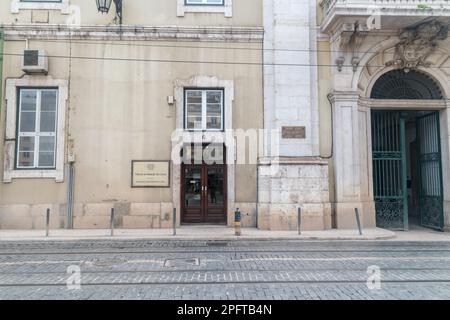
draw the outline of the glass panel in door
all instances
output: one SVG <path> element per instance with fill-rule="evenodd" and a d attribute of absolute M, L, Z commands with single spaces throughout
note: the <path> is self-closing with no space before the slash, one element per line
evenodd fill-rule
<path fill-rule="evenodd" d="M 208 205 L 224 205 L 224 173 L 222 168 L 215 168 L 213 169 L 208 169 Z"/>
<path fill-rule="evenodd" d="M 225 177 L 225 171 L 224 166 L 217 166 L 210 167 L 206 167 L 207 177 L 207 199 L 206 214 L 205 218 L 206 222 L 215 223 L 226 223 L 226 189 L 224 177 Z"/>
<path fill-rule="evenodd" d="M 191 168 L 187 167 L 189 168 L 185 168 L 185 177 L 184 181 L 185 191 L 185 206 L 189 207 L 190 206 L 201 206 L 201 193 L 202 189 L 201 168 L 199 167 L 195 168 Z"/>

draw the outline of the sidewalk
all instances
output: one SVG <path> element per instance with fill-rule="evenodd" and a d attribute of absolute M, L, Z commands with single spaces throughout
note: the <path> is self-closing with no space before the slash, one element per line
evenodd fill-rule
<path fill-rule="evenodd" d="M 358 230 L 342 230 L 312 231 L 304 231 L 301 236 L 295 231 L 266 231 L 253 228 L 242 228 L 242 237 L 235 237 L 233 228 L 212 226 L 203 226 L 187 227 L 185 226 L 177 229 L 177 235 L 174 237 L 172 229 L 118 229 L 114 230 L 114 236 L 110 237 L 110 230 L 101 229 L 81 230 L 49 230 L 49 237 L 45 237 L 45 230 L 0 230 L 0 241 L 26 241 L 41 240 L 56 241 L 79 240 L 103 240 L 107 239 L 116 240 L 134 240 L 138 239 L 157 240 L 385 240 L 395 238 L 395 233 L 390 231 L 378 228 L 368 229 L 363 229 L 363 235 L 360 236 Z"/>
<path fill-rule="evenodd" d="M 173 229 L 115 229 L 113 238 L 109 229 L 87 229 L 67 230 L 61 229 L 49 231 L 49 237 L 45 237 L 45 230 L 0 230 L 0 241 L 35 241 L 39 240 L 54 241 L 93 240 L 135 240 L 139 239 L 156 240 L 269 240 L 380 240 L 403 241 L 450 241 L 450 232 L 440 232 L 429 229 L 419 227 L 415 227 L 409 231 L 405 232 L 401 231 L 395 232 L 379 228 L 363 229 L 363 236 L 359 235 L 358 230 L 335 230 L 337 229 L 322 231 L 303 231 L 301 235 L 298 235 L 297 231 L 267 231 L 254 228 L 243 228 L 241 237 L 234 236 L 234 229 L 229 227 L 207 226 L 184 226 L 177 229 L 177 235 L 173 236 Z"/>

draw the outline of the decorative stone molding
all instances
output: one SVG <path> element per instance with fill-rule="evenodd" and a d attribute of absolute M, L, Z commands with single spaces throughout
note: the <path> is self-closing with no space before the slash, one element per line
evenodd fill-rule
<path fill-rule="evenodd" d="M 184 88 L 223 88 L 225 92 L 224 95 L 225 100 L 224 103 L 224 116 L 225 120 L 224 125 L 225 130 L 232 130 L 232 116 L 234 96 L 234 80 L 222 80 L 212 76 L 195 76 L 187 80 L 176 80 L 174 91 L 177 111 L 176 112 L 177 117 L 176 120 L 176 129 L 184 129 Z M 205 135 L 209 135 L 212 133 L 204 132 Z"/>
<path fill-rule="evenodd" d="M 48 178 L 52 178 L 59 182 L 64 182 L 64 177 L 65 131 L 65 124 L 68 94 L 68 84 L 67 80 L 58 80 L 54 79 L 49 76 L 27 76 L 17 79 L 8 79 L 6 82 L 6 132 L 4 146 L 4 168 L 3 183 L 11 183 L 13 179 Z M 57 135 L 56 156 L 56 169 L 52 170 L 15 170 L 16 155 L 15 153 L 16 147 L 17 91 L 19 87 L 58 87 Z"/>
<path fill-rule="evenodd" d="M 346 23 L 342 25 L 342 29 L 337 37 L 338 45 L 339 50 L 342 51 L 340 56 L 336 60 L 337 67 L 339 72 L 341 72 L 344 64 L 346 55 L 351 55 L 351 62 L 354 72 L 356 72 L 359 65 L 360 59 L 356 53 L 357 53 L 363 42 L 368 33 L 367 28 L 357 22 L 353 23 Z"/>
<path fill-rule="evenodd" d="M 425 23 L 413 28 L 404 30 L 399 35 L 400 41 L 396 46 L 395 56 L 393 60 L 386 63 L 386 67 L 392 65 L 408 72 L 409 70 L 416 69 L 420 66 L 428 67 L 432 64 L 427 59 L 432 53 L 436 51 L 439 45 L 439 41 L 445 40 L 448 36 L 449 26 L 434 20 L 433 22 Z"/>
<path fill-rule="evenodd" d="M 69 14 L 70 0 L 60 0 L 62 1 L 57 3 L 53 2 L 22 2 L 19 0 L 11 0 L 11 13 L 18 14 L 22 10 L 60 10 L 62 14 Z"/>
<path fill-rule="evenodd" d="M 358 73 L 354 76 L 350 87 L 357 91 L 361 97 L 370 98 L 373 86 L 380 76 L 388 72 L 399 68 L 393 64 L 386 66 L 386 62 L 393 61 L 396 53 L 396 44 L 399 42 L 394 39 L 390 38 L 389 39 L 370 49 L 372 51 L 365 55 L 360 64 L 364 66 L 358 69 Z M 440 86 L 445 97 L 450 97 L 450 87 L 446 84 L 450 83 L 450 53 L 443 48 L 438 48 L 428 56 L 427 61 L 432 63 L 433 67 L 418 66 L 415 70 L 426 74 L 433 78 Z"/>
<path fill-rule="evenodd" d="M 70 38 L 75 40 L 79 39 L 102 40 L 151 40 L 155 39 L 159 40 L 206 41 L 217 41 L 250 42 L 259 43 L 263 41 L 264 30 L 260 27 L 247 27 L 213 26 L 204 27 L 182 26 L 160 26 L 156 27 L 148 26 L 138 26 L 124 25 L 120 26 L 112 25 L 87 25 L 79 26 L 75 29 L 67 25 L 47 25 L 43 26 L 34 24 L 32 25 L 4 25 L 5 36 L 6 40 L 19 40 L 25 38 L 32 40 L 47 39 L 66 39 Z"/>
<path fill-rule="evenodd" d="M 224 5 L 190 5 L 186 4 L 186 0 L 177 0 L 177 16 L 182 17 L 186 15 L 184 14 L 189 12 L 196 13 L 223 13 L 226 18 L 232 17 L 233 10 L 232 9 L 232 0 L 224 0 Z"/>

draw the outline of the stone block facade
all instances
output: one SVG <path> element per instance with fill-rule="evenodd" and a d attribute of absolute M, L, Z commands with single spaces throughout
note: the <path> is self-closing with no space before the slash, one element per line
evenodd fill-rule
<path fill-rule="evenodd" d="M 302 230 L 326 230 L 332 228 L 332 209 L 329 196 L 329 189 L 328 166 L 326 161 L 307 159 L 300 161 L 297 160 L 291 161 L 286 161 L 277 165 L 278 169 L 274 171 L 276 166 L 272 163 L 260 169 L 259 184 L 259 194 L 258 227 L 265 230 L 296 230 L 298 227 L 298 208 L 300 207 L 302 211 Z"/>

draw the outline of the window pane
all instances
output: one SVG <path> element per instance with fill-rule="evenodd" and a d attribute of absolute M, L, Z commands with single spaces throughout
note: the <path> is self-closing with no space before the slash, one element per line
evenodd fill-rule
<path fill-rule="evenodd" d="M 222 92 L 220 91 L 211 91 L 207 92 L 207 102 L 208 104 L 212 103 L 217 104 L 221 104 L 222 96 Z"/>
<path fill-rule="evenodd" d="M 55 148 L 55 137 L 53 137 L 41 136 L 39 140 L 39 151 L 42 152 L 53 152 Z"/>
<path fill-rule="evenodd" d="M 221 109 L 222 109 L 220 104 L 208 104 L 207 107 L 207 116 L 221 116 Z"/>
<path fill-rule="evenodd" d="M 200 116 L 201 118 L 202 112 L 202 105 L 200 104 L 189 104 L 187 107 L 188 116 Z"/>
<path fill-rule="evenodd" d="M 186 92 L 186 128 L 191 130 L 196 129 L 202 129 L 202 91 L 196 90 L 190 90 Z"/>
<path fill-rule="evenodd" d="M 21 152 L 25 151 L 26 152 L 33 152 L 34 150 L 34 142 L 35 138 L 33 137 L 20 137 L 19 140 L 19 151 Z"/>
<path fill-rule="evenodd" d="M 35 90 L 21 90 L 21 111 L 36 111 L 37 91 Z"/>
<path fill-rule="evenodd" d="M 54 154 L 55 146 L 55 137 L 51 137 L 41 136 L 39 140 L 39 155 L 38 166 L 41 167 L 54 167 L 55 165 L 55 152 Z"/>
<path fill-rule="evenodd" d="M 21 96 L 20 101 L 20 117 L 19 132 L 35 132 L 36 126 L 36 112 L 37 94 L 37 90 L 21 90 L 20 93 Z"/>
<path fill-rule="evenodd" d="M 56 126 L 56 113 L 54 112 L 41 112 L 40 127 L 40 132 L 55 132 Z"/>
<path fill-rule="evenodd" d="M 221 122 L 221 117 L 208 117 L 207 120 L 207 129 L 211 129 L 218 130 L 222 129 Z"/>
<path fill-rule="evenodd" d="M 200 117 L 189 117 L 188 115 L 187 120 L 187 125 L 186 123 L 187 129 L 202 129 L 202 118 Z"/>
<path fill-rule="evenodd" d="M 218 130 L 222 129 L 222 96 L 224 94 L 220 91 L 207 91 L 207 129 L 211 129 Z"/>
<path fill-rule="evenodd" d="M 30 112 L 26 111 L 28 112 L 21 112 L 20 119 L 20 123 L 19 132 L 35 132 L 36 126 L 36 112 Z"/>
<path fill-rule="evenodd" d="M 39 167 L 54 167 L 54 152 L 39 152 Z"/>
<path fill-rule="evenodd" d="M 201 104 L 202 102 L 202 91 L 196 91 L 190 90 L 186 92 L 187 102 L 189 104 L 193 103 L 196 104 Z"/>
<path fill-rule="evenodd" d="M 31 169 L 34 165 L 34 152 L 19 152 L 18 166 L 21 167 L 31 167 Z"/>
<path fill-rule="evenodd" d="M 41 94 L 41 111 L 51 111 L 55 112 L 56 110 L 56 102 L 57 94 L 55 90 L 43 90 Z"/>

